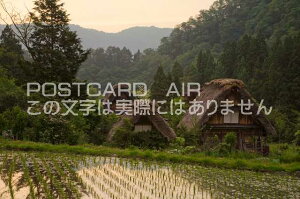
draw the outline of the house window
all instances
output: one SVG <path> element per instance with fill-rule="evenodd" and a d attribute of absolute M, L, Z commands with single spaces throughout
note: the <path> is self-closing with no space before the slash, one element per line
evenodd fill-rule
<path fill-rule="evenodd" d="M 140 124 L 140 126 L 138 123 L 136 126 L 135 124 L 134 132 L 142 132 L 151 131 L 152 130 L 152 126 L 151 125 L 147 125 L 143 124 L 145 125 Z"/>
<path fill-rule="evenodd" d="M 233 113 L 229 113 L 226 115 L 224 115 L 224 123 L 234 124 L 238 124 L 239 122 L 239 112 L 235 112 Z"/>

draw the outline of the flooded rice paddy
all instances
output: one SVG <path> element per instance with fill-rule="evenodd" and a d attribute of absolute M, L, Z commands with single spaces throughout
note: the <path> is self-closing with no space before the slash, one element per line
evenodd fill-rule
<path fill-rule="evenodd" d="M 149 162 L 112 157 L 99 157 L 72 155 L 45 153 L 22 153 L 0 152 L 0 198 L 14 198 L 18 199 L 29 198 L 33 199 L 38 198 L 87 198 L 121 199 L 125 198 L 166 199 L 182 199 L 189 198 L 193 199 L 228 198 L 300 198 L 300 178 L 285 174 L 273 173 L 263 173 L 215 168 L 211 168 L 199 166 Z"/>

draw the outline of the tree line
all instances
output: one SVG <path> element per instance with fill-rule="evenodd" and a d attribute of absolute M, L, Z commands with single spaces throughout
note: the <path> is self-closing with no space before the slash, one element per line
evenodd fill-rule
<path fill-rule="evenodd" d="M 30 28 L 11 27 L 7 25 L 0 38 L 0 123 L 3 131 L 13 138 L 56 143 L 66 143 L 75 144 L 85 142 L 100 144 L 104 142 L 106 133 L 116 119 L 113 115 L 108 117 L 95 115 L 64 118 L 43 115 L 33 118 L 27 115 L 25 111 L 26 105 L 25 84 L 30 81 L 53 82 L 89 81 L 103 83 L 111 82 L 115 83 L 123 81 L 134 82 L 141 81 L 151 84 L 151 98 L 162 99 L 168 91 L 170 81 L 178 84 L 190 81 L 204 83 L 216 78 L 235 78 L 243 80 L 251 94 L 257 99 L 264 99 L 267 104 L 275 108 L 270 118 L 276 127 L 278 134 L 271 138 L 275 141 L 292 142 L 300 126 L 299 99 L 300 88 L 299 59 L 300 55 L 299 16 L 296 11 L 300 7 L 296 0 L 289 0 L 285 2 L 273 0 L 217 0 L 209 10 L 201 11 L 199 16 L 177 26 L 169 37 L 162 39 L 161 44 L 157 50 L 149 49 L 132 53 L 126 48 L 110 47 L 106 49 L 84 50 L 75 32 L 70 31 L 68 26 L 69 20 L 67 12 L 63 8 L 63 4 L 56 0 L 36 0 L 34 9 L 29 16 L 31 24 Z M 169 118 L 170 123 L 175 127 L 180 118 Z M 42 96 L 37 95 L 32 99 L 45 100 Z M 26 49 L 27 56 L 22 49 L 22 44 Z"/>

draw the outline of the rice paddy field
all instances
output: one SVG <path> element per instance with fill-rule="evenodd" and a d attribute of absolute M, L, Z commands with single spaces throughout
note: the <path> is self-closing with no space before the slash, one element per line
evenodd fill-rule
<path fill-rule="evenodd" d="M 11 198 L 21 199 L 26 198 L 32 199 L 39 198 L 94 198 L 98 199 L 102 198 L 106 199 L 141 198 L 177 199 L 187 198 L 196 199 L 227 198 L 300 198 L 300 178 L 291 175 L 286 173 L 268 173 L 248 171 L 224 169 L 184 164 L 161 163 L 113 157 L 106 157 L 79 155 L 61 154 L 42 152 L 18 152 L 2 151 L 0 154 L 0 199 Z"/>

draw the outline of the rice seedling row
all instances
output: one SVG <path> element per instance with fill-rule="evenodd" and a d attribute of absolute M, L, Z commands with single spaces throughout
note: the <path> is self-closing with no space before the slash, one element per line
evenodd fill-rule
<path fill-rule="evenodd" d="M 104 198 L 110 198 L 114 199 L 121 198 L 169 199 L 190 198 L 194 199 L 229 198 L 300 198 L 300 179 L 294 176 L 288 175 L 284 173 L 264 173 L 197 166 L 196 165 L 166 164 L 113 157 L 107 157 L 85 156 L 61 154 L 47 153 L 39 153 L 9 152 L 5 151 L 0 153 L 0 198 L 29 198 L 33 199 L 40 198 L 93 198 L 97 199 Z"/>

